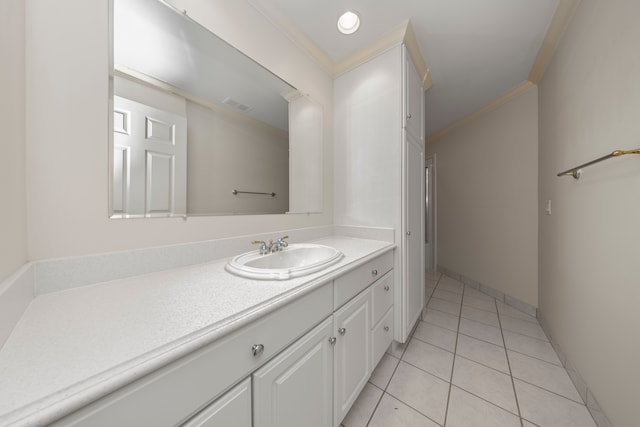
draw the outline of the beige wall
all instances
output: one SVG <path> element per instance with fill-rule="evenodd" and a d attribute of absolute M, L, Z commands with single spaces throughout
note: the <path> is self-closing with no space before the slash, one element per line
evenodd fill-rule
<path fill-rule="evenodd" d="M 187 102 L 188 159 L 187 212 L 193 214 L 236 212 L 243 213 L 260 212 L 264 213 L 275 212 L 283 213 L 289 211 L 289 144 L 288 133 L 275 128 L 269 129 L 264 125 L 255 124 L 244 118 L 235 118 L 228 114 L 221 113 L 191 102 Z M 276 192 L 276 197 L 260 195 L 232 194 L 233 189 L 257 192 Z"/>
<path fill-rule="evenodd" d="M 177 243 L 332 223 L 332 165 L 327 161 L 324 166 L 324 213 L 315 215 L 289 215 L 235 216 L 162 219 L 108 220 L 108 95 L 109 39 L 108 0 L 62 0 L 56 1 L 26 0 L 27 164 L 27 214 L 29 259 L 33 260 Z M 209 24 L 217 29 L 217 34 L 323 105 L 324 114 L 324 159 L 332 159 L 332 79 L 247 2 L 212 1 L 194 3 L 209 8 Z"/>
<path fill-rule="evenodd" d="M 25 78 L 24 49 L 25 13 L 23 0 L 3 0 L 0 4 L 0 55 L 2 63 L 2 76 L 0 80 L 0 118 L 2 155 L 0 155 L 0 199 L 2 203 L 0 214 L 0 281 L 27 261 L 26 239 L 25 162 Z"/>
<path fill-rule="evenodd" d="M 432 144 L 427 144 L 427 154 L 436 153 L 437 216 L 438 264 L 535 307 L 538 303 L 537 287 L 538 283 L 537 259 L 538 253 L 537 160 L 538 124 L 537 111 L 538 93 L 534 86 L 524 94 L 467 124 Z"/>
<path fill-rule="evenodd" d="M 540 312 L 552 335 L 583 378 L 615 427 L 640 426 L 639 396 L 640 324 L 640 276 L 638 265 L 640 250 L 640 158 L 630 156 L 611 160 L 585 169 L 579 181 L 567 177 L 556 178 L 557 172 L 596 158 L 614 150 L 640 147 L 640 57 L 638 53 L 640 2 L 629 0 L 604 1 L 583 0 L 540 85 L 540 205 L 552 199 L 553 211 L 551 216 L 540 216 Z"/>

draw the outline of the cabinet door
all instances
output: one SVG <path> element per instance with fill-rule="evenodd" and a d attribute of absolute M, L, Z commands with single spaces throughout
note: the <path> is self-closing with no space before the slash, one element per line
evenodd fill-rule
<path fill-rule="evenodd" d="M 404 178 L 403 207 L 403 273 L 404 278 L 402 286 L 403 304 L 402 334 L 405 339 L 421 313 L 424 303 L 424 258 L 423 254 L 424 248 L 424 151 L 421 144 L 411 139 L 410 135 L 406 135 L 404 145 L 405 156 L 404 160 L 405 174 Z"/>
<path fill-rule="evenodd" d="M 424 94 L 421 80 L 405 47 L 403 49 L 403 66 L 404 76 L 403 80 L 404 96 L 404 126 L 414 137 L 420 141 L 424 141 L 424 116 L 423 112 Z"/>
<path fill-rule="evenodd" d="M 334 351 L 334 425 L 338 426 L 344 418 L 366 383 L 371 373 L 370 338 L 371 321 L 370 306 L 370 290 L 367 289 L 334 314 L 334 335 L 337 339 Z"/>
<path fill-rule="evenodd" d="M 219 398 L 193 418 L 183 425 L 183 427 L 207 427 L 226 426 L 251 427 L 251 378 L 247 379 Z"/>
<path fill-rule="evenodd" d="M 297 427 L 301 426 L 318 427 L 328 427 L 332 425 L 333 349 L 330 340 L 333 329 L 333 319 L 329 318 L 253 374 L 254 393 L 253 410 L 253 427 Z"/>

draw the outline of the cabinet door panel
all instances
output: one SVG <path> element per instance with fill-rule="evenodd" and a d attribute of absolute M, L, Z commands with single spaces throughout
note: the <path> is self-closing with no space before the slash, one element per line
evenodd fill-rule
<path fill-rule="evenodd" d="M 254 427 L 297 427 L 302 425 L 312 427 L 330 427 L 332 422 L 333 354 L 329 339 L 333 330 L 333 320 L 329 318 L 263 367 L 254 373 Z"/>
<path fill-rule="evenodd" d="M 407 336 L 421 313 L 424 303 L 424 258 L 423 254 L 424 248 L 424 152 L 420 143 L 411 140 L 410 136 L 406 134 L 405 149 L 405 162 L 406 166 L 405 187 L 403 206 L 405 213 L 403 217 L 403 245 L 404 261 L 403 274 L 405 278 L 403 292 L 403 336 Z"/>
<path fill-rule="evenodd" d="M 334 354 L 334 380 L 335 384 L 334 393 L 334 411 L 335 417 L 334 424 L 338 425 L 347 413 L 366 383 L 371 373 L 370 342 L 371 337 L 370 330 L 370 290 L 366 290 L 334 314 L 334 333 L 337 338 Z"/>

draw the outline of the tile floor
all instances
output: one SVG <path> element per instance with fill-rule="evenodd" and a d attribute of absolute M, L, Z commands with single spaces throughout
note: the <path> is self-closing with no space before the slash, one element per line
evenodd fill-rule
<path fill-rule="evenodd" d="M 444 426 L 448 427 L 557 426 L 595 427 L 596 425 L 536 319 L 440 273 L 427 272 L 427 307 L 407 344 L 389 350 L 374 371 L 369 381 L 342 424 L 346 427 L 370 426 L 391 427 Z"/>

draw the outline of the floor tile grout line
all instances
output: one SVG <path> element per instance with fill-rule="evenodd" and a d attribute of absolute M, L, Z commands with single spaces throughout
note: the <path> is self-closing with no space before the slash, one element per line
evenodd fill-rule
<path fill-rule="evenodd" d="M 520 418 L 518 414 L 495 403 L 490 401 L 485 398 L 474 393 L 458 385 L 451 384 L 453 388 L 454 387 L 465 392 L 489 404 L 518 418 Z"/>
<path fill-rule="evenodd" d="M 518 415 L 520 420 L 521 427 L 524 427 L 524 423 L 522 418 L 522 414 L 518 397 L 516 390 L 513 374 L 510 363 L 508 352 L 506 346 L 506 342 L 504 338 L 504 335 L 502 327 L 502 323 L 500 319 L 500 315 L 498 315 L 498 319 L 500 326 L 500 333 L 503 341 L 505 354 L 508 368 L 513 390 L 514 396 L 516 402 L 516 406 L 518 411 Z M 495 300 L 496 310 L 498 309 L 497 299 Z"/>
<path fill-rule="evenodd" d="M 442 423 L 442 424 L 436 421 L 432 418 L 413 406 L 406 402 L 402 400 L 398 397 L 389 392 L 384 392 L 387 394 L 418 413 L 426 418 L 431 421 L 435 423 L 439 426 L 445 426 L 446 424 L 447 423 Z M 445 414 L 445 422 L 446 420 L 446 412 Z"/>
<path fill-rule="evenodd" d="M 502 371 L 478 361 L 474 360 L 469 357 L 458 354 L 456 354 L 455 357 L 459 357 L 466 360 L 482 366 L 492 370 L 498 373 L 500 373 L 507 376 L 510 376 L 510 374 L 506 372 Z M 461 389 L 463 387 L 457 386 Z"/>
<path fill-rule="evenodd" d="M 556 367 L 563 368 L 566 372 L 566 368 L 560 364 L 555 364 L 557 363 L 550 362 L 547 360 L 542 359 L 539 357 L 528 354 L 523 352 L 524 351 L 519 351 L 512 348 L 506 347 L 505 347 L 508 351 L 512 351 L 512 352 L 532 358 L 546 363 L 552 365 Z"/>
<path fill-rule="evenodd" d="M 426 341 L 426 340 L 416 336 L 414 336 L 415 339 L 421 342 L 435 347 L 442 350 L 446 351 L 450 353 L 452 352 L 452 350 L 445 348 L 439 345 L 435 344 L 431 342 Z M 446 330 L 452 332 L 454 331 L 448 330 Z M 436 326 L 438 325 L 433 325 Z"/>
<path fill-rule="evenodd" d="M 382 392 L 376 403 L 376 404 L 367 421 L 365 425 L 365 426 L 369 426 L 376 412 L 385 393 L 385 390 L 382 390 Z M 373 386 L 378 388 L 379 389 L 376 385 L 371 383 Z"/>
<path fill-rule="evenodd" d="M 586 407 L 586 405 L 584 402 L 575 400 L 563 395 L 556 392 L 527 381 L 520 378 L 514 377 L 514 379 L 516 379 L 521 382 L 529 385 L 536 388 L 547 392 L 555 395 L 569 401 Z"/>
<path fill-rule="evenodd" d="M 458 342 L 460 325 L 461 320 L 462 304 L 460 306 L 460 313 L 458 317 L 458 325 L 456 333 L 456 338 L 454 348 L 452 365 L 450 378 L 449 385 L 449 389 L 447 397 L 447 401 L 445 409 L 445 415 L 443 425 L 447 426 L 446 425 L 447 420 L 448 416 L 448 412 L 451 396 L 451 392 L 453 385 L 453 377 L 454 373 Z M 466 286 L 463 286 L 463 291 L 462 295 L 464 301 L 464 293 Z"/>

